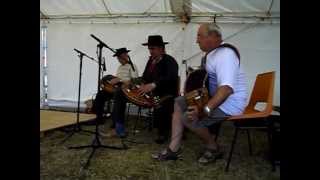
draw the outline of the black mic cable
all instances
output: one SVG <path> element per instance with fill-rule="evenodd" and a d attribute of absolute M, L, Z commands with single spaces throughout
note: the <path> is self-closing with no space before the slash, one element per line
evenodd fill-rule
<path fill-rule="evenodd" d="M 134 72 L 135 70 L 134 66 L 131 60 L 129 55 L 128 54 L 128 59 L 131 66 L 133 70 Z"/>
<path fill-rule="evenodd" d="M 103 71 L 106 71 L 106 66 L 105 57 L 103 57 Z"/>

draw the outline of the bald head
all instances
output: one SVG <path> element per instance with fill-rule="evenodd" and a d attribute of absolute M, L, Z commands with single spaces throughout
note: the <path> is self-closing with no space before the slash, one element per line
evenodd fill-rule
<path fill-rule="evenodd" d="M 222 38 L 221 29 L 214 23 L 205 23 L 201 25 L 204 29 L 206 31 L 207 35 L 211 35 L 213 34 L 221 38 Z"/>
<path fill-rule="evenodd" d="M 221 44 L 222 40 L 222 36 L 220 28 L 215 24 L 213 23 L 203 23 L 205 24 L 201 24 L 198 30 L 197 41 L 201 50 L 207 52 L 217 47 Z"/>

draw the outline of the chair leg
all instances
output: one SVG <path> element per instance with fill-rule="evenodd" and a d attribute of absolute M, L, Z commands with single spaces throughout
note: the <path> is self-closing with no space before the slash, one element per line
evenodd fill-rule
<path fill-rule="evenodd" d="M 109 100 L 107 104 L 107 112 L 110 112 L 111 110 L 111 100 Z"/>
<path fill-rule="evenodd" d="M 138 110 L 138 118 L 136 118 L 135 125 L 134 126 L 133 133 L 135 136 L 137 124 L 140 119 L 141 113 L 141 107 L 139 107 Z"/>
<path fill-rule="evenodd" d="M 235 145 L 238 133 L 238 129 L 236 126 L 234 137 L 232 142 L 231 149 L 229 153 L 229 155 L 227 163 L 225 170 L 227 172 L 228 172 L 230 163 L 231 161 L 232 156 L 234 148 L 234 144 Z"/>
<path fill-rule="evenodd" d="M 149 114 L 148 119 L 149 117 L 148 127 L 148 131 L 151 132 L 153 128 L 153 114 L 151 109 L 149 109 Z"/>
<path fill-rule="evenodd" d="M 252 147 L 250 135 L 249 129 L 246 130 L 248 139 L 249 150 L 249 154 L 252 155 Z"/>
<path fill-rule="evenodd" d="M 128 122 L 129 116 L 129 112 L 131 105 L 132 104 L 128 103 L 127 108 L 126 122 Z"/>
<path fill-rule="evenodd" d="M 215 142 L 217 142 L 219 134 L 220 134 L 220 128 L 222 127 L 218 128 L 215 138 Z"/>
<path fill-rule="evenodd" d="M 275 161 L 273 155 L 273 145 L 272 145 L 273 143 L 271 134 L 272 132 L 272 128 L 269 126 L 271 125 L 269 125 L 267 133 L 268 135 L 269 150 L 270 156 L 269 154 L 270 158 L 269 156 L 271 163 L 272 167 L 272 171 L 275 171 L 276 170 L 275 165 Z"/>

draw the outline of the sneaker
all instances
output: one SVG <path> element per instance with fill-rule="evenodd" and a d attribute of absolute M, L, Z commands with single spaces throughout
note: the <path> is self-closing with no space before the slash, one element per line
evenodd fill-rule
<path fill-rule="evenodd" d="M 174 152 L 168 147 L 166 149 L 161 152 L 154 154 L 151 155 L 153 159 L 156 159 L 161 161 L 172 160 L 176 160 L 181 157 L 180 156 L 180 155 L 182 152 L 181 148 L 178 149 L 178 151 Z"/>
<path fill-rule="evenodd" d="M 105 118 L 107 119 L 111 117 L 111 113 L 107 113 L 104 115 L 104 119 Z"/>
<path fill-rule="evenodd" d="M 199 163 L 202 164 L 207 164 L 214 161 L 218 159 L 221 159 L 223 155 L 223 153 L 218 150 L 214 149 L 215 150 L 206 148 L 204 152 L 203 152 L 201 156 L 198 160 Z"/>
<path fill-rule="evenodd" d="M 117 137 L 117 133 L 116 133 L 115 129 L 112 129 L 111 131 L 107 133 L 108 132 L 103 131 L 99 131 L 99 133 L 101 137 L 110 138 Z"/>
<path fill-rule="evenodd" d="M 115 130 L 118 137 L 122 138 L 126 138 L 127 137 L 127 133 L 126 133 L 124 125 L 120 123 L 115 123 Z"/>

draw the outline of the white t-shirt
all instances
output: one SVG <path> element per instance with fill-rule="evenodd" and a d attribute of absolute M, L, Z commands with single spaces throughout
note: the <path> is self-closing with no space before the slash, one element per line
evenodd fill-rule
<path fill-rule="evenodd" d="M 208 72 L 209 84 L 209 90 L 211 97 L 215 94 L 218 87 L 225 85 L 227 85 L 233 89 L 233 92 L 218 108 L 227 114 L 232 115 L 238 115 L 242 114 L 244 110 L 247 105 L 248 92 L 247 91 L 247 81 L 244 73 L 239 65 L 239 60 L 236 54 L 232 49 L 224 47 L 220 47 L 212 51 L 207 55 L 206 64 L 206 71 Z"/>
<path fill-rule="evenodd" d="M 124 65 L 121 65 L 118 67 L 116 76 L 122 80 L 123 81 L 127 81 L 131 79 L 131 78 L 135 78 L 138 77 L 138 70 L 135 64 L 134 65 L 135 70 L 134 72 L 130 64 L 128 63 Z"/>

